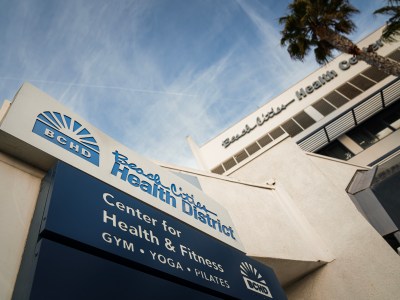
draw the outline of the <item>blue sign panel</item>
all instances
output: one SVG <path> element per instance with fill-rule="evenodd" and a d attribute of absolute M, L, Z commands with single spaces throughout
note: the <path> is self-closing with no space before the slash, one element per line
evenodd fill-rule
<path fill-rule="evenodd" d="M 126 299 L 145 300 L 167 300 L 171 299 L 204 300 L 226 300 L 226 296 L 218 296 L 212 295 L 206 291 L 200 291 L 188 286 L 150 274 L 134 268 L 128 267 L 101 257 L 43 238 L 39 245 L 34 280 L 28 296 L 15 295 L 13 299 L 46 300 L 122 300 Z M 22 283 L 26 286 L 26 281 Z"/>
<path fill-rule="evenodd" d="M 92 249 L 113 255 L 163 275 L 192 283 L 228 296 L 241 299 L 287 299 L 273 271 L 264 265 L 249 258 L 243 253 L 150 206 L 82 172 L 63 163 L 59 163 L 54 173 L 53 183 L 48 196 L 45 216 L 41 231 L 43 237 L 62 237 L 68 242 L 86 245 Z"/>

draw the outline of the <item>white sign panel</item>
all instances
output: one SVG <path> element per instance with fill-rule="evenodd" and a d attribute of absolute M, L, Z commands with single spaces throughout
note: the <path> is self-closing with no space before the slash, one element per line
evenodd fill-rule
<path fill-rule="evenodd" d="M 19 147 L 23 147 L 24 142 L 37 148 L 119 189 L 164 212 L 169 214 L 218 239 L 242 251 L 243 247 L 228 213 L 224 208 L 197 188 L 181 178 L 163 169 L 122 145 L 100 131 L 47 95 L 29 84 L 24 84 L 14 100 L 1 125 L 0 130 L 9 134 L 21 140 Z"/>

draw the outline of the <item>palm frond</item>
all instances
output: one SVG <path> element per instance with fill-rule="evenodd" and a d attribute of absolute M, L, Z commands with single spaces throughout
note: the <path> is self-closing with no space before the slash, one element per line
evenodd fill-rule
<path fill-rule="evenodd" d="M 388 0 L 388 5 L 374 11 L 374 14 L 381 14 L 390 16 L 384 29 L 382 35 L 382 39 L 387 42 L 392 42 L 396 41 L 398 36 L 400 36 L 400 1 L 398 0 L 391 0 L 393 1 Z"/>
<path fill-rule="evenodd" d="M 278 19 L 280 24 L 284 26 L 281 32 L 281 45 L 287 48 L 290 56 L 294 59 L 301 60 L 313 49 L 317 62 L 323 64 L 332 58 L 332 52 L 333 48 L 331 41 L 325 40 L 321 37 L 320 32 L 325 31 L 333 32 L 339 35 L 348 34 L 354 31 L 356 26 L 351 19 L 352 15 L 358 12 L 356 8 L 350 5 L 347 0 L 294 0 L 288 7 L 289 14 Z"/>

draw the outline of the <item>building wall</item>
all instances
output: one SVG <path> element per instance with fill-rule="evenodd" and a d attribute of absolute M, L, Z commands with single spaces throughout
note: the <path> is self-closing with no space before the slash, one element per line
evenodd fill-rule
<path fill-rule="evenodd" d="M 0 252 L 0 263 L 1 267 L 0 274 L 0 299 L 11 299 L 15 282 L 17 276 L 29 229 L 41 183 L 44 173 L 34 168 L 24 164 L 0 152 L 0 239 L 1 243 Z"/>
<path fill-rule="evenodd" d="M 305 153 L 312 163 L 317 167 L 320 172 L 324 174 L 336 188 L 346 194 L 345 189 L 354 175 L 356 171 L 361 170 L 369 170 L 370 168 L 363 165 L 352 164 L 352 163 L 337 159 L 312 153 Z"/>
<path fill-rule="evenodd" d="M 272 190 L 221 181 L 217 184 L 209 178 L 201 178 L 200 182 L 205 192 L 221 203 L 229 212 L 234 222 L 248 255 L 272 267 L 276 273 L 283 287 L 300 278 L 311 271 L 316 269 L 327 262 L 332 261 L 332 257 L 311 226 L 299 211 L 292 205 L 293 201 L 281 187 Z"/>
<path fill-rule="evenodd" d="M 267 178 L 275 177 L 277 183 L 282 185 L 290 197 L 296 200 L 293 204 L 310 224 L 333 256 L 335 260 L 286 288 L 289 299 L 393 299 L 394 295 L 400 295 L 400 261 L 399 257 L 358 211 L 346 193 L 343 184 L 350 181 L 352 175 L 351 165 L 343 168 L 342 163 L 338 163 L 336 167 L 332 160 L 324 162 L 318 158 L 305 154 L 289 137 L 230 175 L 235 178 L 263 182 Z"/>
<path fill-rule="evenodd" d="M 319 237 L 301 213 L 293 205 L 293 201 L 288 195 L 283 188 L 265 184 L 256 184 L 246 181 L 239 181 L 228 177 L 204 173 L 197 171 L 191 171 L 180 170 L 180 172 L 196 177 L 205 193 L 221 204 L 228 210 L 237 230 L 237 234 L 240 238 L 248 255 L 273 268 L 281 284 L 285 286 L 332 260 L 332 256 L 324 246 Z"/>
<path fill-rule="evenodd" d="M 229 212 L 237 228 L 240 237 L 245 247 L 246 253 L 251 256 L 311 261 L 316 261 L 320 260 L 329 261 L 331 258 L 326 250 L 321 245 L 321 241 L 307 221 L 303 218 L 292 204 L 292 199 L 286 195 L 283 189 L 272 190 L 232 183 L 225 181 L 216 182 L 210 178 L 201 178 L 200 180 L 203 190 L 214 199 L 221 203 Z M 296 239 L 296 243 L 292 242 Z"/>

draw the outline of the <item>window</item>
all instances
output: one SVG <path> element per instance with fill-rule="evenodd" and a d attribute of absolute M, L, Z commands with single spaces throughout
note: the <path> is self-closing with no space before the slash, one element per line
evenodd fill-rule
<path fill-rule="evenodd" d="M 223 169 L 222 165 L 219 165 L 219 166 L 213 169 L 212 172 L 218 174 L 222 174 L 224 173 L 224 169 Z"/>
<path fill-rule="evenodd" d="M 335 110 L 336 108 L 323 99 L 320 100 L 315 103 L 311 105 L 313 106 L 313 107 L 324 116 L 326 116 Z"/>
<path fill-rule="evenodd" d="M 318 151 L 316 153 L 330 157 L 331 157 L 343 160 L 348 160 L 354 156 L 355 155 L 342 144 L 337 140 L 335 140 L 328 145 L 324 147 Z"/>
<path fill-rule="evenodd" d="M 378 119 L 371 122 L 369 121 L 367 121 L 365 125 L 365 129 L 373 135 L 379 140 L 383 139 L 385 137 L 391 133 L 393 132 L 382 120 Z"/>
<path fill-rule="evenodd" d="M 289 119 L 289 120 L 285 122 L 281 125 L 286 132 L 292 137 L 296 135 L 302 131 L 304 130 L 296 123 L 296 122 L 291 119 Z"/>
<path fill-rule="evenodd" d="M 374 117 L 366 122 L 360 125 L 347 133 L 348 136 L 352 139 L 360 146 L 364 149 L 366 149 L 388 135 L 394 131 L 388 127 L 383 121 Z"/>
<path fill-rule="evenodd" d="M 395 51 L 388 55 L 387 57 L 394 60 L 398 62 L 400 62 L 400 52 L 399 50 L 395 50 Z"/>
<path fill-rule="evenodd" d="M 360 89 L 364 91 L 366 90 L 375 84 L 376 83 L 369 79 L 368 80 L 365 76 L 359 75 L 348 81 Z"/>
<path fill-rule="evenodd" d="M 378 82 L 384 79 L 389 76 L 389 75 L 381 71 L 375 67 L 371 67 L 360 74 L 362 74 L 367 77 L 377 82 Z"/>
<path fill-rule="evenodd" d="M 283 129 L 280 127 L 278 127 L 276 128 L 269 133 L 272 138 L 275 139 L 276 139 L 285 133 Z"/>
<path fill-rule="evenodd" d="M 392 130 L 396 130 L 400 128 L 400 102 L 398 102 L 388 107 L 382 112 L 379 115 L 379 116 L 387 126 L 391 128 Z"/>
<path fill-rule="evenodd" d="M 348 102 L 348 98 L 347 100 L 346 98 L 335 91 L 334 91 L 329 94 L 323 97 L 326 99 L 326 100 L 337 108 L 338 108 Z"/>
<path fill-rule="evenodd" d="M 235 158 L 237 162 L 238 163 L 242 161 L 249 156 L 244 149 L 243 151 L 242 151 L 236 155 L 235 154 Z"/>
<path fill-rule="evenodd" d="M 372 145 L 400 128 L 400 101 L 388 107 L 383 111 L 377 114 L 364 123 L 361 124 L 357 127 L 347 133 L 347 135 L 360 145 L 364 150 Z"/>
<path fill-rule="evenodd" d="M 246 148 L 247 152 L 251 155 L 253 154 L 260 149 L 260 146 L 256 143 L 254 143 L 252 144 Z M 269 137 L 268 138 L 271 140 Z"/>
<path fill-rule="evenodd" d="M 346 134 L 364 149 L 366 149 L 378 141 L 378 139 L 362 127 L 357 127 Z"/>
<path fill-rule="evenodd" d="M 382 120 L 390 127 L 394 130 L 396 130 L 400 128 L 400 114 L 396 112 L 388 111 L 383 117 L 382 115 Z"/>
<path fill-rule="evenodd" d="M 303 111 L 301 112 L 292 118 L 296 121 L 296 122 L 300 124 L 303 129 L 305 129 L 309 127 L 310 126 L 315 123 L 315 122 L 316 121 L 305 112 Z"/>
<path fill-rule="evenodd" d="M 355 87 L 350 84 L 346 83 L 344 84 L 338 88 L 337 87 L 337 91 L 338 91 L 345 96 L 350 99 L 352 99 L 359 95 L 362 91 L 361 91 Z"/>
<path fill-rule="evenodd" d="M 262 146 L 260 147 L 264 147 L 272 141 L 272 139 L 268 134 L 258 140 L 258 143 Z"/>
<path fill-rule="evenodd" d="M 225 170 L 229 170 L 231 168 L 236 165 L 236 163 L 234 159 L 232 158 L 229 159 L 223 163 L 223 165 L 225 169 Z"/>

